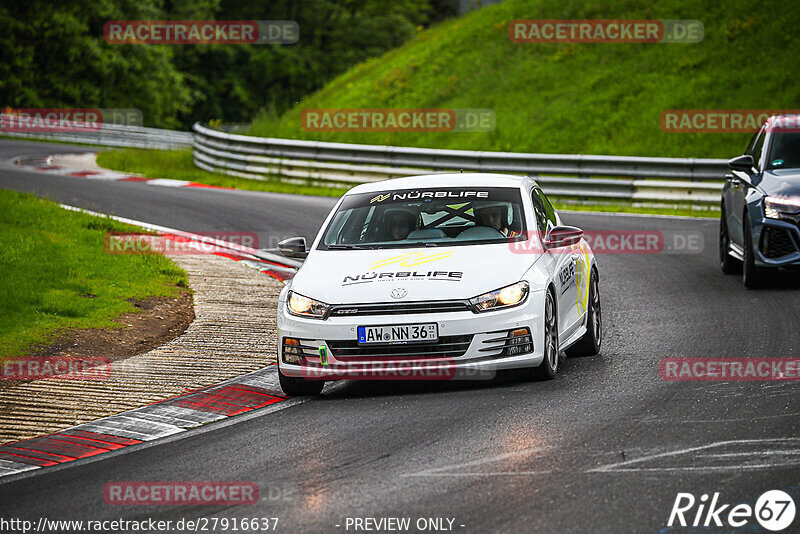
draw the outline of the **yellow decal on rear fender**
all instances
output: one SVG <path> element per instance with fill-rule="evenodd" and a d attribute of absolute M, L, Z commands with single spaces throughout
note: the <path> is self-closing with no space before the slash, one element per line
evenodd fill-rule
<path fill-rule="evenodd" d="M 581 264 L 579 269 L 580 275 L 579 280 L 577 283 L 577 308 L 579 316 L 586 312 L 588 305 L 590 277 L 590 259 L 588 251 L 585 246 L 584 241 L 580 241 L 580 245 L 581 259 L 579 260 Z"/>

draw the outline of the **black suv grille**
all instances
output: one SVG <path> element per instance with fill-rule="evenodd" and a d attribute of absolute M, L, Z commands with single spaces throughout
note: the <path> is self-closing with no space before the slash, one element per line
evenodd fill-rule
<path fill-rule="evenodd" d="M 359 345 L 356 340 L 336 341 L 328 341 L 327 344 L 335 358 L 339 359 L 358 358 L 387 357 L 412 358 L 453 358 L 462 356 L 468 349 L 473 337 L 472 335 L 462 335 L 458 336 L 443 336 L 435 343 L 417 343 L 386 345 Z"/>
<path fill-rule="evenodd" d="M 762 251 L 767 258 L 778 258 L 792 253 L 797 250 L 791 236 L 787 230 L 781 228 L 765 227 L 761 239 L 761 247 Z"/>
<path fill-rule="evenodd" d="M 471 307 L 467 301 L 425 301 L 423 302 L 400 302 L 344 305 L 335 305 L 331 307 L 330 316 L 334 317 L 339 316 L 361 316 L 384 315 L 414 314 L 429 313 L 440 313 L 466 311 L 471 311 Z"/>

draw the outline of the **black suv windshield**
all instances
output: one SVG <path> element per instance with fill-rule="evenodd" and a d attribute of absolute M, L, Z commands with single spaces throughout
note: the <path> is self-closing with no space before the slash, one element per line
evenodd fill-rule
<path fill-rule="evenodd" d="M 447 246 L 503 242 L 521 235 L 525 230 L 524 217 L 518 189 L 493 187 L 471 188 L 439 188 L 396 190 L 351 195 L 346 197 L 331 221 L 318 248 L 324 250 L 378 248 L 398 248 L 420 246 Z"/>
<path fill-rule="evenodd" d="M 790 168 L 795 169 L 800 168 L 800 131 L 792 130 L 778 130 L 773 133 L 769 155 L 766 164 L 766 169 L 779 169 Z"/>

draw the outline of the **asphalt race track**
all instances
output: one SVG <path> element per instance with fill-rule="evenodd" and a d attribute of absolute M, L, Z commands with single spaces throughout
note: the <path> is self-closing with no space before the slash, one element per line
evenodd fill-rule
<path fill-rule="evenodd" d="M 722 275 L 717 265 L 717 221 L 566 213 L 563 220 L 588 230 L 659 230 L 670 233 L 702 233 L 703 250 L 695 254 L 599 254 L 605 337 L 601 356 L 564 360 L 556 381 L 523 383 L 510 376 L 477 383 L 348 382 L 329 390 L 321 397 L 266 415 L 257 411 L 222 424 L 211 424 L 166 440 L 0 482 L 0 500 L 4 516 L 31 519 L 172 519 L 207 517 L 279 517 L 279 532 L 346 532 L 347 517 L 450 518 L 455 532 L 730 532 L 730 527 L 690 529 L 666 526 L 677 493 L 714 494 L 724 503 L 754 502 L 766 490 L 781 489 L 800 503 L 800 392 L 797 382 L 666 382 L 660 377 L 659 362 L 665 357 L 726 356 L 797 357 L 800 352 L 800 277 L 797 272 L 778 275 L 769 289 L 745 291 L 739 277 Z M 17 170 L 6 163 L 14 156 L 88 149 L 4 140 L 0 142 L 0 187 L 32 192 L 68 204 L 188 231 L 232 230 L 253 231 L 270 240 L 297 234 L 312 238 L 334 199 L 246 192 L 157 187 L 135 183 L 98 181 Z M 258 505 L 237 507 L 111 506 L 104 503 L 103 487 L 108 481 L 254 481 L 262 494 Z M 754 520 L 747 532 L 760 531 Z"/>
<path fill-rule="evenodd" d="M 32 193 L 61 203 L 178 229 L 188 229 L 193 232 L 228 231 L 257 232 L 263 248 L 275 248 L 277 240 L 298 235 L 311 239 L 315 236 L 321 222 L 337 199 L 226 190 L 215 190 L 150 186 L 134 182 L 110 182 L 21 171 L 7 172 L 10 160 L 19 156 L 92 151 L 91 147 L 82 147 L 59 144 L 20 142 L 3 139 L 0 143 L 0 171 L 2 175 L 2 187 Z"/>

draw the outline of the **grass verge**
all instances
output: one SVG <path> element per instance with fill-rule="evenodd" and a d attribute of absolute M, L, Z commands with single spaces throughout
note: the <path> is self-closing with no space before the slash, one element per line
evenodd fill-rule
<path fill-rule="evenodd" d="M 708 209 L 679 206 L 659 206 L 635 205 L 631 203 L 585 204 L 580 204 L 565 202 L 558 199 L 553 199 L 553 205 L 557 210 L 563 211 L 610 212 L 608 213 L 655 215 L 708 218 L 716 219 L 721 215 L 718 206 L 709 207 Z"/>
<path fill-rule="evenodd" d="M 33 347 L 51 342 L 62 330 L 76 328 L 113 328 L 123 326 L 113 321 L 119 314 L 135 312 L 136 308 L 127 299 L 141 299 L 152 296 L 172 296 L 183 287 L 189 287 L 186 272 L 162 255 L 109 255 L 104 250 L 104 237 L 107 232 L 126 232 L 142 230 L 112 220 L 64 210 L 54 203 L 26 194 L 4 190 L 0 190 L 0 313 L 0 359 L 21 355 Z"/>

